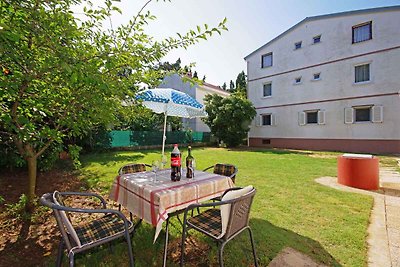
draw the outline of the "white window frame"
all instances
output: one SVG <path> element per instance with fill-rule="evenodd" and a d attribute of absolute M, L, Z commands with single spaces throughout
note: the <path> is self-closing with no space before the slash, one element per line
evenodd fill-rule
<path fill-rule="evenodd" d="M 373 32 L 372 25 L 372 21 L 367 21 L 369 22 L 366 22 L 352 26 L 352 33 L 351 31 L 352 37 L 352 44 L 356 44 L 365 42 L 373 39 Z M 367 39 L 359 41 L 355 41 L 354 34 L 355 29 L 363 27 L 369 25 L 369 39 Z"/>
<path fill-rule="evenodd" d="M 353 66 L 353 76 L 352 74 L 353 84 L 356 85 L 360 85 L 367 84 L 372 82 L 372 61 L 367 61 L 369 62 L 358 63 L 354 65 Z M 365 65 L 369 65 L 369 80 L 364 81 L 356 82 L 356 67 L 362 66 Z"/>
<path fill-rule="evenodd" d="M 302 84 L 302 76 L 297 76 L 299 77 L 295 77 L 293 85 L 294 83 L 294 85 L 298 85 Z M 299 79 L 299 82 L 296 81 Z"/>
<path fill-rule="evenodd" d="M 313 77 L 312 81 L 320 81 L 321 79 L 321 72 L 316 72 L 318 73 L 313 73 Z M 315 75 L 319 75 L 319 76 L 316 80 Z"/>
<path fill-rule="evenodd" d="M 345 108 L 345 112 L 344 123 L 347 124 L 355 124 L 376 123 L 383 123 L 383 112 L 384 110 L 382 105 L 359 105 L 361 106 L 357 106 L 349 107 Z M 362 108 L 369 108 L 370 110 L 370 120 L 368 121 L 356 121 L 356 109 L 360 109 Z"/>
<path fill-rule="evenodd" d="M 261 68 L 265 68 L 272 67 L 273 65 L 273 52 L 271 52 L 261 55 Z M 271 56 L 271 65 L 264 66 L 264 62 L 263 58 L 266 56 Z"/>
<path fill-rule="evenodd" d="M 262 98 L 271 98 L 272 96 L 272 81 L 268 82 L 266 82 L 262 84 Z M 266 96 L 264 94 L 264 86 L 267 85 L 270 84 L 271 86 L 271 94 Z"/>
<path fill-rule="evenodd" d="M 321 35 L 317 35 L 313 37 L 313 43 L 311 44 L 317 44 L 321 43 L 321 39 L 322 35 L 320 34 Z M 319 39 L 319 41 L 317 42 L 314 41 L 317 39 Z"/>
<path fill-rule="evenodd" d="M 299 112 L 298 117 L 298 122 L 300 126 L 311 125 L 322 125 L 326 124 L 326 119 L 325 110 L 320 109 L 317 109 L 313 110 L 306 110 Z M 315 123 L 308 123 L 307 120 L 307 113 L 313 113 L 316 112 L 317 114 L 317 122 Z"/>
<path fill-rule="evenodd" d="M 264 127 L 271 126 L 276 126 L 276 114 L 272 113 L 263 113 L 258 115 L 257 114 L 256 122 L 256 126 Z M 270 115 L 270 125 L 264 125 L 263 122 L 263 116 L 268 116 L 266 115 Z"/>

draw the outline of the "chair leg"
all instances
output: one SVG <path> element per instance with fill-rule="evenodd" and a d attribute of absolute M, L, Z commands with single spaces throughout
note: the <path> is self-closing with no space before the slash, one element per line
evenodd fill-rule
<path fill-rule="evenodd" d="M 186 228 L 186 224 L 184 221 L 182 233 L 181 250 L 181 254 L 180 267 L 183 267 L 184 263 L 184 254 L 185 248 L 186 232 L 187 232 Z M 192 211 L 193 213 L 193 210 Z"/>
<path fill-rule="evenodd" d="M 58 249 L 56 264 L 57 267 L 61 267 L 63 255 L 64 247 L 64 242 L 62 238 L 61 238 Z"/>
<path fill-rule="evenodd" d="M 223 259 L 223 251 L 225 244 L 226 243 L 222 243 L 219 247 L 219 263 L 220 267 L 223 267 L 224 266 Z"/>
<path fill-rule="evenodd" d="M 125 235 L 126 240 L 128 244 L 128 253 L 130 262 L 130 266 L 133 267 L 134 267 L 134 261 L 132 249 L 132 243 L 129 232 L 126 232 Z"/>
<path fill-rule="evenodd" d="M 252 231 L 250 227 L 248 228 L 251 242 L 253 255 L 254 259 L 254 263 L 256 267 L 258 267 L 256 252 L 254 242 Z"/>

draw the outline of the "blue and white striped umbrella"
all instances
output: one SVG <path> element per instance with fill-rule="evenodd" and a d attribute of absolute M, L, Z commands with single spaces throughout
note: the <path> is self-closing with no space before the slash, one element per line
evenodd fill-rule
<path fill-rule="evenodd" d="M 166 120 L 167 116 L 174 116 L 186 118 L 206 117 L 207 115 L 202 104 L 187 94 L 170 88 L 157 88 L 153 89 L 149 89 L 138 92 L 136 99 L 144 101 L 141 103 L 156 113 L 164 113 L 165 117 L 164 122 L 162 153 L 164 159 L 164 152 L 166 136 L 165 134 L 166 130 Z"/>
<path fill-rule="evenodd" d="M 143 100 L 143 105 L 144 105 L 152 110 L 156 113 L 163 113 L 169 116 L 175 116 L 187 118 L 202 117 L 207 116 L 202 104 L 187 94 L 173 89 L 167 88 L 158 88 L 154 89 L 149 89 L 139 92 L 135 99 Z"/>

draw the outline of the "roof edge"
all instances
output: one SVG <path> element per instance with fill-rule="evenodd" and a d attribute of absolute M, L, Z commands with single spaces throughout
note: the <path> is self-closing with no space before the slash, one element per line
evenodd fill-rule
<path fill-rule="evenodd" d="M 396 6 L 391 6 L 372 8 L 357 10 L 347 11 L 341 12 L 315 16 L 307 17 L 299 22 L 280 34 L 252 52 L 243 58 L 245 60 L 252 55 L 262 49 L 276 40 L 287 34 L 289 32 L 296 28 L 301 24 L 306 22 L 311 21 L 328 18 L 344 16 L 367 13 L 376 12 L 383 12 L 387 11 L 400 10 L 400 5 L 394 5 Z"/>

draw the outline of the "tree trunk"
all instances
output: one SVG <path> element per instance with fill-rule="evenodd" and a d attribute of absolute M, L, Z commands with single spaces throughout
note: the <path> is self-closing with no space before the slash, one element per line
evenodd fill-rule
<path fill-rule="evenodd" d="M 28 176 L 29 180 L 28 187 L 28 192 L 27 198 L 28 196 L 27 210 L 32 210 L 33 206 L 33 200 L 35 196 L 36 183 L 37 175 L 37 157 L 35 156 L 30 156 L 26 158 L 28 165 Z"/>

